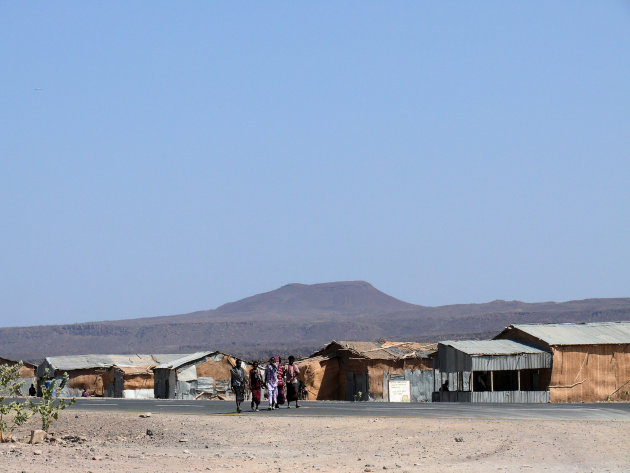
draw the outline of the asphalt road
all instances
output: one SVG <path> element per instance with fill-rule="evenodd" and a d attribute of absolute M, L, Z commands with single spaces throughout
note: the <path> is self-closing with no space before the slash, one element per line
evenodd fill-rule
<path fill-rule="evenodd" d="M 243 415 L 302 416 L 345 416 L 443 418 L 472 419 L 545 419 L 568 420 L 607 420 L 630 421 L 630 403 L 557 404 L 478 404 L 456 403 L 407 403 L 316 401 L 302 403 L 299 409 L 282 407 L 278 410 L 268 411 L 265 403 L 261 404 L 261 412 L 250 412 L 248 401 L 243 404 Z M 226 401 L 188 400 L 93 398 L 79 398 L 71 409 L 85 411 L 109 411 L 165 413 L 205 415 L 236 415 L 234 402 Z"/>

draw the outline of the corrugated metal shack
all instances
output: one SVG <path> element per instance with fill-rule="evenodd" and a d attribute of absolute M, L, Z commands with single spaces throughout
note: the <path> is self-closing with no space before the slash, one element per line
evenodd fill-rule
<path fill-rule="evenodd" d="M 298 364 L 301 370 L 300 379 L 305 386 L 309 400 L 368 400 L 389 401 L 389 386 L 391 381 L 409 381 L 410 391 L 410 401 L 415 402 L 431 401 L 434 381 L 432 367 L 432 359 L 427 355 L 435 350 L 436 344 L 432 343 L 398 342 L 381 340 L 376 342 L 346 341 L 334 341 Z"/>
<path fill-rule="evenodd" d="M 219 395 L 226 396 L 232 396 L 230 381 L 230 371 L 236 362 L 236 358 L 217 351 L 212 352 L 200 352 L 185 356 L 157 366 L 153 370 L 155 378 L 154 392 L 155 398 L 194 399 L 204 394 L 211 397 Z M 251 366 L 242 361 L 242 366 L 248 373 Z"/>
<path fill-rule="evenodd" d="M 516 340 L 535 345 L 551 352 L 553 361 L 548 388 L 551 402 L 593 402 L 611 400 L 630 400 L 630 322 L 601 322 L 595 323 L 529 324 L 510 325 L 495 338 Z"/>
<path fill-rule="evenodd" d="M 24 383 L 21 389 L 21 394 L 28 397 L 28 392 L 31 384 L 36 384 L 36 380 L 35 376 L 36 366 L 33 364 L 26 362 L 22 362 L 23 366 L 20 370 L 20 381 L 23 381 Z M 20 362 L 0 357 L 0 365 L 6 365 L 13 366 Z"/>
<path fill-rule="evenodd" d="M 111 355 L 92 354 L 70 356 L 48 357 L 37 367 L 38 386 L 45 381 L 44 376 L 47 368 L 49 378 L 61 379 L 66 371 L 71 379 L 68 384 L 58 395 L 70 397 L 80 396 L 84 388 L 93 396 L 124 397 L 153 397 L 153 373 L 150 368 L 159 364 L 182 357 L 182 354 L 153 354 Z"/>
<path fill-rule="evenodd" d="M 552 362 L 551 353 L 533 346 L 510 340 L 469 340 L 467 341 L 446 341 L 438 343 L 438 348 L 435 366 L 436 372 L 434 389 L 436 393 L 436 401 L 449 402 L 549 402 L 549 394 L 547 388 Z"/>

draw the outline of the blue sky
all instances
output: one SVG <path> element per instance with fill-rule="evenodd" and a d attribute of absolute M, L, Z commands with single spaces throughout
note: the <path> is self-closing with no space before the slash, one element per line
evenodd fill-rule
<path fill-rule="evenodd" d="M 0 199 L 0 326 L 60 323 L 181 313 L 209 308 L 292 282 L 310 283 L 362 279 L 405 301 L 426 305 L 489 301 L 496 299 L 537 301 L 630 296 L 630 4 L 626 2 L 200 2 L 4 2 L 0 2 Z"/>

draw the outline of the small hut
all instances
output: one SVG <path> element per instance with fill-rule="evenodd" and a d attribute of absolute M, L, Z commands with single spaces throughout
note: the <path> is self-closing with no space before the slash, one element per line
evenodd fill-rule
<path fill-rule="evenodd" d="M 59 395 L 69 397 L 80 396 L 84 389 L 94 396 L 123 397 L 153 397 L 152 371 L 150 369 L 156 365 L 184 356 L 180 354 L 157 354 L 153 355 L 136 354 L 132 355 L 83 355 L 48 357 L 37 367 L 37 376 L 39 385 L 49 379 L 62 379 L 66 371 L 70 377 L 68 385 L 59 391 Z"/>
<path fill-rule="evenodd" d="M 107 396 L 121 398 L 136 398 L 145 399 L 154 397 L 154 378 L 152 368 L 157 365 L 155 363 L 151 365 L 133 366 L 113 366 L 107 370 L 106 376 Z"/>
<path fill-rule="evenodd" d="M 215 351 L 213 352 L 200 352 L 185 356 L 157 366 L 153 368 L 155 382 L 154 387 L 154 398 L 173 399 L 195 399 L 203 395 L 207 397 L 230 397 L 232 394 L 230 382 L 231 378 L 230 371 L 235 365 L 236 357 Z M 247 372 L 251 367 L 243 361 L 242 366 Z"/>
<path fill-rule="evenodd" d="M 21 361 L 22 365 L 20 369 L 20 377 L 19 381 L 23 382 L 21 390 L 22 395 L 28 396 L 31 384 L 36 384 L 36 380 L 35 376 L 36 366 L 30 363 Z M 21 362 L 12 360 L 0 357 L 0 365 L 6 365 L 13 366 Z"/>
<path fill-rule="evenodd" d="M 430 401 L 433 388 L 432 360 L 428 355 L 436 349 L 435 343 L 397 342 L 385 340 L 374 342 L 348 341 L 333 341 L 306 359 L 298 362 L 300 369 L 300 380 L 305 386 L 309 400 L 349 400 L 404 401 L 419 402 Z"/>

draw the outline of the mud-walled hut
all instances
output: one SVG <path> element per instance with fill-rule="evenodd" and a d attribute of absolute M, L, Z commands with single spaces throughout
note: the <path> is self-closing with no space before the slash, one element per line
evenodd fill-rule
<path fill-rule="evenodd" d="M 35 365 L 27 362 L 22 362 L 22 366 L 20 369 L 20 377 L 19 381 L 23 383 L 21 390 L 22 395 L 27 396 L 31 384 L 36 384 L 36 379 L 35 375 L 36 367 Z M 5 358 L 0 357 L 0 365 L 6 365 L 13 366 L 19 363 L 19 361 L 12 360 Z"/>
<path fill-rule="evenodd" d="M 630 322 L 600 322 L 594 323 L 528 324 L 510 325 L 499 334 L 494 339 L 509 339 L 536 346 L 552 354 L 552 365 L 549 378 L 544 381 L 549 392 L 551 402 L 594 402 L 612 400 L 630 401 Z"/>
<path fill-rule="evenodd" d="M 62 396 L 71 397 L 79 397 L 85 388 L 92 396 L 125 397 L 153 397 L 153 373 L 150 368 L 185 355 L 180 354 L 152 354 L 113 355 L 92 354 L 70 356 L 48 357 L 37 367 L 38 387 L 48 379 L 62 379 L 65 372 L 69 375 L 69 384 L 57 393 Z"/>
<path fill-rule="evenodd" d="M 232 397 L 230 382 L 231 378 L 230 371 L 236 362 L 236 357 L 216 351 L 213 352 L 200 352 L 185 356 L 157 366 L 153 370 L 155 378 L 154 393 L 155 398 L 170 399 L 196 399 L 202 396 L 207 398 L 220 397 Z M 248 372 L 251 366 L 242 361 L 242 367 Z"/>
<path fill-rule="evenodd" d="M 138 366 L 113 366 L 107 370 L 104 380 L 106 388 L 106 396 L 110 397 L 125 398 L 132 398 L 145 399 L 154 397 L 154 377 L 152 369 L 157 363 Z"/>
<path fill-rule="evenodd" d="M 432 360 L 428 355 L 436 350 L 436 344 L 432 343 L 398 342 L 382 340 L 375 342 L 349 341 L 333 341 L 308 358 L 298 362 L 300 369 L 300 381 L 304 384 L 308 400 L 322 400 L 405 401 L 418 402 L 431 401 L 433 386 Z"/>

